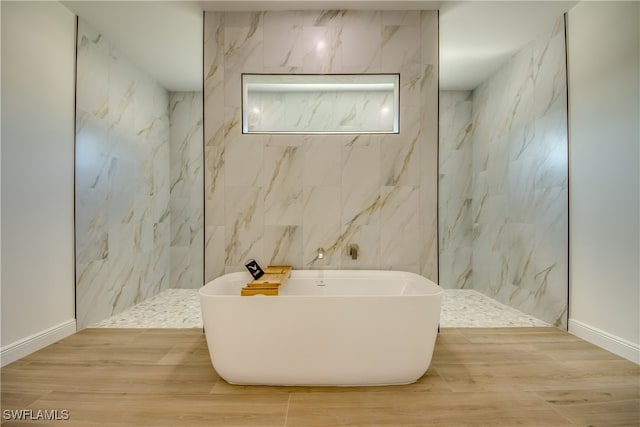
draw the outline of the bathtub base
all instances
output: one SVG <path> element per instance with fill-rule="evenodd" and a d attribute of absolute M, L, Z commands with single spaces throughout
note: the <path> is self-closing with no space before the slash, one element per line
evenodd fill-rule
<path fill-rule="evenodd" d="M 442 292 L 439 287 L 421 276 L 403 272 L 323 271 L 321 280 L 306 280 L 315 273 L 295 270 L 279 296 L 239 297 L 239 289 L 244 285 L 241 279 L 215 288 L 215 280 L 200 290 L 206 338 L 214 369 L 227 383 L 241 385 L 315 386 L 370 386 L 410 384 L 421 378 L 430 365 L 438 328 Z M 355 285 L 343 280 L 345 276 L 365 278 L 354 281 Z M 382 284 L 375 284 L 380 280 L 389 280 L 391 292 Z"/>

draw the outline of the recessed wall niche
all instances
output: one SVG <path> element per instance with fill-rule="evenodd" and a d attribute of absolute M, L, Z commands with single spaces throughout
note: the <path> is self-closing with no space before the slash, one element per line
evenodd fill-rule
<path fill-rule="evenodd" d="M 244 262 L 252 258 L 264 265 L 286 263 L 297 269 L 396 269 L 419 273 L 437 281 L 436 199 L 437 171 L 438 11 L 410 11 L 333 10 L 319 11 L 205 12 L 205 243 L 205 282 L 225 273 L 244 270 Z M 399 122 L 402 128 L 400 134 L 248 134 L 242 132 L 242 74 L 399 74 Z M 361 248 L 359 260 L 350 259 L 347 248 L 352 242 Z M 317 248 L 325 248 L 325 258 L 317 259 Z"/>
<path fill-rule="evenodd" d="M 399 74 L 258 74 L 242 74 L 242 111 L 243 133 L 343 134 L 376 133 L 399 133 Z"/>

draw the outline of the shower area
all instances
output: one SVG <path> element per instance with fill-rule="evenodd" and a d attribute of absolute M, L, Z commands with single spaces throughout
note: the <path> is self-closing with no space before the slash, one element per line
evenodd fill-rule
<path fill-rule="evenodd" d="M 439 113 L 423 99 L 435 99 L 437 92 L 437 59 L 417 67 L 407 55 L 408 68 L 388 69 L 383 53 L 394 54 L 379 38 L 369 52 L 380 65 L 379 69 L 355 68 L 335 68 L 335 58 L 298 45 L 303 66 L 308 61 L 320 72 L 401 72 L 420 70 L 427 87 L 405 80 L 408 99 L 430 114 L 396 139 L 375 137 L 291 136 L 280 138 L 241 135 L 235 118 L 240 106 L 229 102 L 228 81 L 252 56 L 225 56 L 230 42 L 221 38 L 222 33 L 238 37 L 263 34 L 234 15 L 226 18 L 224 31 L 212 31 L 217 14 L 205 14 L 206 63 L 226 60 L 225 66 L 206 68 L 228 73 L 226 80 L 211 73 L 208 84 L 176 87 L 163 83 L 80 17 L 77 44 L 76 178 L 76 307 L 78 327 L 202 327 L 197 289 L 219 275 L 242 269 L 245 248 L 263 248 L 263 263 L 291 263 L 296 268 L 397 269 L 419 272 L 446 289 L 441 322 L 442 327 L 555 326 L 566 328 L 568 283 L 567 158 L 564 22 L 561 17 L 481 84 L 473 88 L 439 87 Z M 271 37 L 268 24 L 279 30 L 293 18 L 312 23 L 314 32 L 337 40 L 341 24 L 369 32 L 370 21 L 384 23 L 385 33 L 414 40 L 419 28 L 437 29 L 435 15 L 371 12 L 322 13 L 315 22 L 294 13 L 263 16 L 264 37 Z M 282 170 L 295 174 L 271 180 L 277 199 L 260 198 L 263 183 L 239 171 L 250 161 L 276 162 L 282 157 Z M 326 265 L 308 267 L 307 254 L 347 238 L 361 239 L 369 250 L 357 264 L 336 248 Z M 265 214 L 299 186 L 301 191 L 286 215 Z M 244 46 L 263 59 L 261 40 L 249 40 Z M 306 206 L 328 208 L 331 221 L 310 212 Z M 267 72 L 301 72 L 294 65 L 268 68 Z M 370 214 L 359 216 L 357 202 L 373 207 Z M 249 219 L 254 195 L 260 215 Z M 223 119 L 207 120 L 202 109 Z M 237 217 L 250 227 L 237 230 Z M 345 190 L 356 196 L 342 199 Z M 435 56 L 436 49 L 422 49 Z M 303 28 L 292 24 L 291 32 Z M 385 204 L 375 198 L 382 194 Z"/>
<path fill-rule="evenodd" d="M 568 180 L 567 99 L 564 18 L 560 16 L 498 69 L 493 75 L 476 87 L 462 90 L 441 84 L 439 122 L 439 285 L 454 292 L 472 298 L 489 299 L 566 330 L 568 315 Z"/>
<path fill-rule="evenodd" d="M 77 34 L 76 145 L 76 316 L 79 329 L 95 325 L 159 294 L 181 296 L 180 301 L 186 299 L 203 284 L 203 249 L 204 239 L 203 216 L 203 158 L 202 154 L 203 118 L 202 85 L 189 88 L 167 88 L 129 57 L 117 46 L 80 18 Z M 167 319 L 176 308 L 166 304 Z"/>

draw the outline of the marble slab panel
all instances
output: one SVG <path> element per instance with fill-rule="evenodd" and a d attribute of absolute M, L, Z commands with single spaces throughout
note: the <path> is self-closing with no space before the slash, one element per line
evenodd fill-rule
<path fill-rule="evenodd" d="M 225 226 L 205 226 L 205 263 L 204 282 L 206 283 L 225 273 L 225 263 L 226 259 L 225 252 Z"/>
<path fill-rule="evenodd" d="M 302 225 L 303 189 L 303 173 L 304 155 L 301 147 L 265 147 L 263 169 L 265 177 L 264 210 L 265 225 Z"/>
<path fill-rule="evenodd" d="M 381 72 L 382 24 L 382 19 L 381 12 L 377 11 L 353 10 L 347 10 L 342 17 L 341 35 L 342 33 L 342 58 L 343 70 L 350 73 Z"/>
<path fill-rule="evenodd" d="M 341 186 L 313 186 L 315 187 L 304 187 L 303 198 L 303 261 L 305 268 L 310 268 L 334 266 L 339 266 L 339 254 L 333 254 L 338 250 L 336 243 L 341 235 Z M 317 248 L 325 248 L 325 259 L 321 260 L 317 258 Z"/>
<path fill-rule="evenodd" d="M 303 144 L 304 160 L 303 175 L 303 182 L 305 186 L 341 186 L 341 162 L 342 144 L 333 140 L 333 138 L 322 136 L 313 136 Z"/>
<path fill-rule="evenodd" d="M 76 159 L 76 242 L 78 255 L 76 269 L 77 322 L 79 329 L 119 312 L 170 287 L 170 244 L 171 240 L 170 191 L 171 184 L 170 155 L 169 93 L 143 73 L 104 37 L 92 29 L 81 18 L 78 30 L 78 67 Z M 193 229 L 184 235 L 180 231 L 178 241 L 193 240 Z"/>
<path fill-rule="evenodd" d="M 209 117 L 203 117 L 204 124 L 205 144 L 206 147 L 220 147 L 224 141 L 224 121 L 215 119 L 217 117 L 224 117 L 224 94 L 225 88 L 224 81 L 224 28 L 221 24 L 222 14 L 205 14 L 204 71 L 204 108 L 208 113 Z"/>
<path fill-rule="evenodd" d="M 420 64 L 420 50 L 421 46 L 420 39 L 420 25 L 399 25 L 385 24 L 382 29 L 382 43 L 381 56 L 385 69 L 397 72 L 405 71 L 409 66 Z M 408 20 L 410 15 L 416 22 L 419 18 L 419 14 L 415 14 L 404 15 Z"/>
<path fill-rule="evenodd" d="M 413 11 L 407 11 L 387 10 L 382 12 L 382 22 L 383 26 L 419 26 L 421 21 L 420 14 Z"/>
<path fill-rule="evenodd" d="M 109 96 L 109 125 L 116 130 L 126 134 L 136 126 L 136 114 L 141 112 L 145 106 L 141 105 L 137 108 L 137 102 L 142 103 L 142 95 L 136 100 L 136 92 L 139 91 L 147 90 L 146 96 L 152 95 L 153 87 L 151 84 L 145 85 L 144 80 L 141 74 L 133 64 L 116 49 L 111 49 L 109 65 L 109 84 L 108 88 Z M 142 120 L 138 120 L 139 129 L 144 129 L 144 124 L 141 125 Z"/>
<path fill-rule="evenodd" d="M 357 225 L 359 226 L 347 227 L 343 226 L 342 233 L 344 244 L 341 253 L 341 268 L 346 269 L 354 269 L 358 270 L 367 269 L 378 269 L 382 262 L 380 251 L 381 246 L 380 242 L 381 236 L 380 225 Z M 357 258 L 353 259 L 349 252 L 349 246 L 353 244 L 357 245 Z"/>
<path fill-rule="evenodd" d="M 335 73 L 342 70 L 342 46 L 339 28 L 328 26 L 304 26 L 303 31 L 303 73 Z"/>
<path fill-rule="evenodd" d="M 224 149 L 206 146 L 204 147 L 204 178 L 205 212 L 205 222 L 207 226 L 224 226 L 225 222 L 224 201 L 225 188 L 226 184 L 225 175 L 225 162 L 226 154 Z"/>
<path fill-rule="evenodd" d="M 264 185 L 264 170 L 262 167 L 264 156 L 264 137 L 261 135 L 242 135 L 240 128 L 240 110 L 237 108 L 227 108 L 227 122 L 225 136 L 224 163 L 225 179 L 224 183 L 225 187 L 232 186 L 260 186 Z M 208 153 L 213 154 L 212 150 Z"/>
<path fill-rule="evenodd" d="M 534 41 L 533 51 L 534 63 L 538 66 L 534 71 L 534 75 L 535 83 L 538 95 L 534 102 L 534 111 L 535 117 L 541 117 L 547 115 L 549 110 L 558 108 L 564 110 L 564 105 L 558 105 L 558 102 L 566 98 L 566 64 L 564 23 L 562 18 L 558 18 L 554 23 L 547 37 L 543 37 L 539 38 Z"/>
<path fill-rule="evenodd" d="M 342 224 L 347 225 L 379 224 L 380 176 L 381 165 L 380 147 L 353 147 L 343 148 L 342 153 Z"/>
<path fill-rule="evenodd" d="M 204 244 L 204 222 L 203 147 L 203 97 L 201 92 L 172 92 L 170 96 L 169 104 L 170 124 L 170 277 L 170 288 L 197 288 L 203 284 Z"/>
<path fill-rule="evenodd" d="M 441 287 L 449 289 L 467 289 L 473 287 L 472 276 L 473 272 L 472 261 L 472 255 L 473 251 L 471 247 L 460 246 L 452 249 L 440 250 L 439 257 L 439 264 L 440 270 L 438 283 Z"/>
<path fill-rule="evenodd" d="M 334 9 L 332 10 L 312 10 L 304 11 L 304 27 L 328 27 L 340 29 L 344 24 L 344 18 L 350 11 Z"/>
<path fill-rule="evenodd" d="M 403 268 L 437 277 L 436 199 L 437 189 L 437 55 L 422 62 L 422 51 L 437 52 L 437 13 L 332 10 L 327 11 L 235 13 L 207 12 L 205 18 L 205 224 L 205 276 L 208 280 L 221 273 L 241 270 L 248 256 L 267 263 L 272 257 L 309 268 Z M 372 134 L 336 135 L 249 135 L 241 133 L 240 106 L 240 77 L 242 73 L 388 73 L 396 69 L 401 73 L 401 133 L 390 138 Z M 381 103 L 336 102 L 325 113 L 380 124 Z M 395 232 L 400 226 L 390 213 L 386 226 L 380 220 L 380 201 L 382 195 L 392 194 L 400 206 L 405 206 L 403 218 L 411 218 L 405 231 Z M 320 115 L 309 113 L 313 108 L 309 101 L 301 99 L 294 112 L 285 111 L 283 120 L 310 123 Z M 278 99 L 265 100 L 258 108 L 261 119 L 282 109 Z M 351 243 L 359 244 L 362 252 L 358 260 L 349 259 L 347 247 Z M 413 53 L 403 55 L 395 49 L 410 43 Z M 382 255 L 381 236 L 386 235 L 387 259 Z M 317 257 L 317 248 L 324 248 L 325 256 L 321 261 Z"/>
<path fill-rule="evenodd" d="M 438 258 L 437 219 L 435 214 L 430 223 L 422 224 L 420 226 L 420 239 L 424 246 L 420 255 L 420 261 L 417 273 L 422 275 L 438 284 L 439 265 Z"/>
<path fill-rule="evenodd" d="M 263 187 L 243 186 L 228 187 L 225 196 L 225 266 L 236 266 L 243 265 L 251 258 L 261 261 L 264 257 L 263 246 L 264 224 L 264 192 Z"/>
<path fill-rule="evenodd" d="M 262 73 L 264 65 L 263 12 L 254 13 L 225 13 L 224 22 L 224 99 L 225 107 L 241 107 L 241 73 Z M 236 23 L 247 24 L 242 26 L 235 26 Z"/>
<path fill-rule="evenodd" d="M 290 265 L 294 268 L 299 269 L 303 268 L 303 244 L 302 227 L 294 225 L 284 226 L 275 226 L 270 225 L 265 226 L 264 249 L 265 254 L 264 259 L 266 265 Z"/>
<path fill-rule="evenodd" d="M 567 180 L 566 94 L 565 62 L 563 20 L 559 17 L 557 21 L 527 45 L 473 93 L 471 126 L 473 130 L 472 139 L 471 172 L 472 261 L 471 278 L 472 287 L 506 304 L 532 314 L 551 324 L 566 328 L 567 303 L 568 221 L 566 190 Z M 463 200 L 460 195 L 452 200 Z M 447 162 L 454 157 L 446 156 Z"/>
<path fill-rule="evenodd" d="M 536 120 L 535 125 L 535 144 L 539 147 L 540 155 L 536 158 L 537 162 L 537 168 L 535 174 L 535 188 L 539 189 L 553 187 L 561 187 L 566 188 L 568 184 L 568 161 L 567 138 L 567 113 L 565 109 L 554 109 L 548 112 L 545 116 Z"/>
<path fill-rule="evenodd" d="M 421 39 L 421 62 L 423 65 L 432 64 L 437 64 L 439 56 L 439 15 L 430 11 L 420 11 Z"/>
<path fill-rule="evenodd" d="M 380 252 L 382 260 L 388 265 L 418 265 L 422 249 L 420 235 L 415 232 L 420 226 L 418 213 L 419 199 L 419 189 L 415 187 L 382 187 L 380 197 Z"/>
<path fill-rule="evenodd" d="M 77 92 L 83 95 L 76 100 L 78 109 L 89 113 L 99 118 L 105 118 L 109 110 L 109 68 L 111 52 L 111 45 L 101 34 L 82 22 L 78 27 L 77 65 L 76 77 Z"/>
<path fill-rule="evenodd" d="M 304 47 L 303 30 L 304 12 L 298 11 L 284 11 L 280 12 L 265 12 L 263 20 L 264 44 L 264 67 L 290 67 L 295 66 L 299 67 L 303 66 Z"/>
<path fill-rule="evenodd" d="M 421 153 L 420 125 L 416 123 L 412 124 L 404 124 L 403 129 L 404 134 L 401 138 L 396 135 L 386 135 L 382 138 L 380 148 L 381 161 L 380 186 L 419 186 L 421 178 L 420 173 L 421 167 L 420 163 Z"/>

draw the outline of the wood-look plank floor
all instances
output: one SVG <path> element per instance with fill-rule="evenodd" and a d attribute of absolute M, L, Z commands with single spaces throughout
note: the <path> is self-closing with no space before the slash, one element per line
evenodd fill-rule
<path fill-rule="evenodd" d="M 3 368 L 1 374 L 2 425 L 111 426 L 397 426 L 447 426 L 470 425 L 503 426 L 640 426 L 640 367 L 555 328 L 512 328 L 507 329 L 443 329 L 439 334 L 431 367 L 423 378 L 411 385 L 380 387 L 265 387 L 233 386 L 218 377 L 211 365 L 204 335 L 198 329 L 87 329 Z M 70 419 L 66 421 L 7 421 L 5 410 L 68 410 Z"/>

